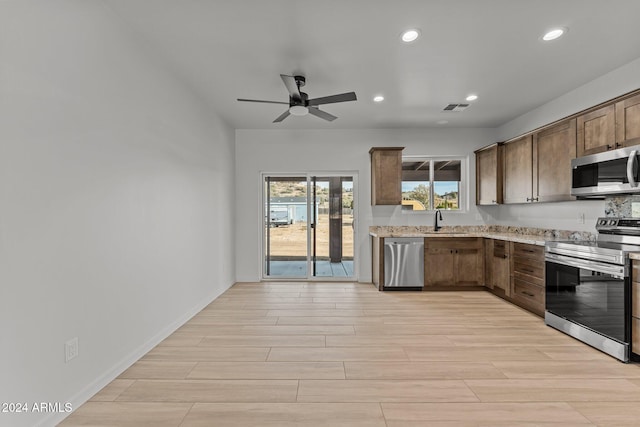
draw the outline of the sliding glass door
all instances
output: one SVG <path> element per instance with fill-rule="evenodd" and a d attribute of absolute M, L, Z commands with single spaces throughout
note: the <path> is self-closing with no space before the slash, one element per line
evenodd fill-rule
<path fill-rule="evenodd" d="M 340 175 L 275 176 L 267 175 L 263 176 L 264 195 L 263 195 L 265 218 L 264 224 L 263 267 L 263 278 L 291 279 L 338 278 L 345 280 L 354 278 L 354 226 L 355 222 L 354 189 L 354 177 L 350 174 Z"/>

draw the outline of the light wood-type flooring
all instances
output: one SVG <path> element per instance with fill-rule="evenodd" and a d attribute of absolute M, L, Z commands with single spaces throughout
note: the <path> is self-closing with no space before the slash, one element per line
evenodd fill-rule
<path fill-rule="evenodd" d="M 640 426 L 640 366 L 622 363 L 544 325 L 543 320 L 484 291 L 472 292 L 378 292 L 372 285 L 351 283 L 267 283 L 236 284 L 66 419 L 61 426 L 245 427 L 340 426 L 374 427 L 561 426 Z"/>

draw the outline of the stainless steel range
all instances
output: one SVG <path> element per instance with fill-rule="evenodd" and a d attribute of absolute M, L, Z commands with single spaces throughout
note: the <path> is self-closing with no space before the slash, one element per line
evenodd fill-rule
<path fill-rule="evenodd" d="M 640 219 L 630 218 L 599 218 L 596 224 L 598 232 L 597 241 L 581 241 L 547 242 L 545 255 L 546 273 L 546 307 L 545 320 L 546 324 L 566 333 L 624 362 L 629 361 L 631 332 L 630 299 L 631 273 L 629 252 L 640 252 Z"/>

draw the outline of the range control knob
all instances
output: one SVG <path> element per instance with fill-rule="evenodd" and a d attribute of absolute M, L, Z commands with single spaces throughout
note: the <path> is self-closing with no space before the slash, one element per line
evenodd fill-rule
<path fill-rule="evenodd" d="M 616 220 L 615 219 L 611 219 L 610 221 L 609 219 L 609 225 L 614 225 L 616 224 Z"/>

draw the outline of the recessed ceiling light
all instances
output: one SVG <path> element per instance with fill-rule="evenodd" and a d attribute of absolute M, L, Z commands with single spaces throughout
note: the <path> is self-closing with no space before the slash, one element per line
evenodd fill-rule
<path fill-rule="evenodd" d="M 419 38 L 420 36 L 420 31 L 417 29 L 411 29 L 402 33 L 401 38 L 403 42 L 408 43 L 412 42 Z"/>
<path fill-rule="evenodd" d="M 380 95 L 378 95 L 373 98 L 373 101 L 378 103 L 384 101 L 384 96 Z"/>
<path fill-rule="evenodd" d="M 471 94 L 466 97 L 466 101 L 473 101 L 478 99 L 478 96 L 474 94 Z"/>
<path fill-rule="evenodd" d="M 542 36 L 542 40 L 545 41 L 551 41 L 556 39 L 560 37 L 567 31 L 566 28 L 556 28 L 549 31 Z"/>

